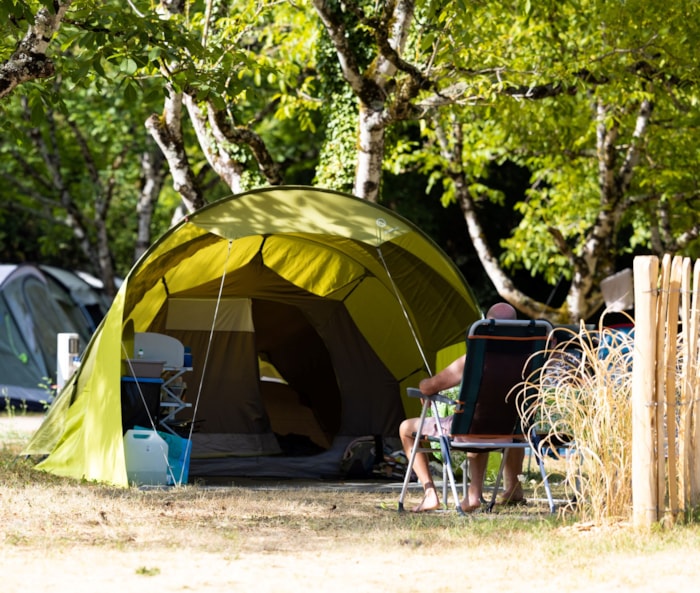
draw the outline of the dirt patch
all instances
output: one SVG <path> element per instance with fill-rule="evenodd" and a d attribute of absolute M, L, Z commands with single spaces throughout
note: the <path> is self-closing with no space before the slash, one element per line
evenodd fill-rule
<path fill-rule="evenodd" d="M 45 416 L 42 414 L 14 414 L 10 415 L 0 412 L 0 445 L 7 447 L 19 448 L 28 441 L 41 424 Z"/>
<path fill-rule="evenodd" d="M 36 431 L 45 418 L 44 414 L 17 414 L 9 415 L 0 413 L 0 433 L 4 438 L 9 434 L 23 435 L 25 437 L 32 434 Z"/>

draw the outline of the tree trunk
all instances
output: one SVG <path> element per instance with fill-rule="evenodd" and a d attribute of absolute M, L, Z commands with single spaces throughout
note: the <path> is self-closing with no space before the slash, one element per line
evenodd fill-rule
<path fill-rule="evenodd" d="M 141 154 L 141 189 L 137 205 L 138 222 L 134 261 L 139 259 L 151 244 L 151 225 L 154 208 L 157 202 L 164 184 L 167 171 L 165 165 L 165 160 L 162 152 L 155 142 L 151 142 L 149 147 Z"/>
<path fill-rule="evenodd" d="M 241 192 L 241 178 L 245 169 L 239 162 L 232 158 L 225 148 L 227 142 L 220 142 L 225 139 L 219 133 L 219 138 L 215 139 L 216 134 L 211 131 L 207 124 L 207 118 L 191 96 L 184 95 L 183 100 L 186 107 L 197 137 L 199 145 L 212 168 L 228 186 L 234 194 Z"/>
<path fill-rule="evenodd" d="M 355 16 L 373 28 L 377 42 L 376 55 L 370 65 L 362 72 L 354 48 L 350 44 L 341 7 L 335 8 L 324 0 L 313 0 L 314 5 L 335 48 L 343 75 L 359 101 L 358 126 L 358 155 L 355 172 L 354 195 L 376 203 L 379 193 L 383 166 L 386 128 L 395 120 L 391 108 L 391 97 L 390 84 L 402 64 L 400 57 L 413 19 L 415 6 L 413 0 L 392 0 L 387 2 L 377 18 L 371 21 L 355 6 Z M 354 10 L 349 4 L 347 10 Z"/>
<path fill-rule="evenodd" d="M 358 155 L 355 176 L 355 182 L 353 192 L 356 196 L 361 197 L 369 201 L 376 202 L 378 197 L 384 157 L 384 145 L 385 129 L 381 121 L 381 112 L 372 112 L 365 104 L 361 104 L 358 122 Z"/>

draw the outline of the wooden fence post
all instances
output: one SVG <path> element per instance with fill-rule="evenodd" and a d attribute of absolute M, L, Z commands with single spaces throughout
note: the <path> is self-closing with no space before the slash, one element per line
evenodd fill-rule
<path fill-rule="evenodd" d="M 691 434 L 693 379 L 696 369 L 690 354 L 693 341 L 691 334 L 691 289 L 692 271 L 690 258 L 685 257 L 682 262 L 681 301 L 680 309 L 681 327 L 681 346 L 680 357 L 682 364 L 679 389 L 680 393 L 680 406 L 678 433 L 679 447 L 679 503 L 681 509 L 686 510 L 690 508 L 691 493 L 690 468 L 692 433 Z"/>
<path fill-rule="evenodd" d="M 697 376 L 697 371 L 700 367 L 700 354 L 698 333 L 700 332 L 700 260 L 696 260 L 693 271 L 692 300 L 690 315 L 690 337 L 689 352 L 692 368 L 696 371 L 690 375 L 689 394 L 689 412 L 692 416 L 690 424 L 691 425 L 689 462 L 690 482 L 690 506 L 694 507 L 700 504 L 700 412 L 698 401 L 700 394 L 700 381 Z"/>
<path fill-rule="evenodd" d="M 676 388 L 677 364 L 679 354 L 677 344 L 679 317 L 679 309 L 682 280 L 682 257 L 676 255 L 671 261 L 668 289 L 668 295 L 666 315 L 659 319 L 660 325 L 666 328 L 664 339 L 664 370 L 665 411 L 664 415 L 666 432 L 666 470 L 669 507 L 671 518 L 675 521 L 680 510 L 678 487 L 679 480 L 677 443 L 679 443 L 681 434 L 677 434 L 677 392 Z M 663 409 L 663 401 L 657 398 L 659 408 Z M 662 453 L 657 454 L 663 459 Z"/>
<path fill-rule="evenodd" d="M 656 286 L 658 290 L 656 313 L 654 324 L 654 342 L 656 347 L 654 387 L 652 391 L 652 407 L 655 413 L 655 419 L 653 423 L 653 429 L 656 440 L 656 452 L 655 459 L 656 465 L 657 491 L 656 495 L 657 511 L 660 519 L 661 515 L 665 510 L 667 476 L 666 457 L 665 403 L 666 399 L 666 361 L 665 357 L 666 347 L 666 324 L 669 299 L 669 291 L 671 272 L 671 254 L 665 254 L 661 261 L 661 269 Z"/>
<path fill-rule="evenodd" d="M 657 474 L 658 468 L 654 454 L 654 424 L 656 396 L 655 384 L 656 374 L 656 328 L 658 295 L 657 290 L 659 263 L 655 256 L 635 257 L 634 264 L 635 317 L 635 329 L 632 395 L 632 482 L 633 524 L 639 527 L 647 527 L 658 520 L 659 511 Z"/>

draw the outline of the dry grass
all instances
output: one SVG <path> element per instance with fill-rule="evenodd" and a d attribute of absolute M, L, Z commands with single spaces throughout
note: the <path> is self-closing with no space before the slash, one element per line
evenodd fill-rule
<path fill-rule="evenodd" d="M 22 444 L 22 434 L 6 431 L 0 440 L 0 566 L 3 576 L 3 592 L 36 591 L 132 591 L 144 586 L 170 590 L 225 591 L 252 588 L 257 592 L 295 590 L 311 586 L 338 591 L 382 591 L 400 587 L 403 591 L 461 591 L 467 582 L 485 583 L 490 587 L 535 587 L 544 591 L 576 591 L 625 589 L 654 590 L 693 586 L 696 578 L 694 559 L 700 550 L 699 532 L 693 526 L 649 533 L 644 539 L 624 524 L 604 528 L 578 522 L 574 515 L 551 517 L 543 503 L 463 517 L 447 512 L 418 515 L 396 512 L 397 489 L 374 483 L 356 487 L 335 483 L 263 482 L 212 487 L 197 485 L 162 490 L 116 489 L 97 484 L 76 482 L 36 472 L 29 461 L 15 458 Z"/>
<path fill-rule="evenodd" d="M 553 444 L 552 449 L 565 463 L 567 493 L 570 498 L 577 500 L 577 512 L 581 520 L 599 523 L 625 521 L 630 518 L 632 502 L 631 479 L 632 432 L 631 409 L 633 339 L 628 334 L 607 329 L 601 326 L 594 331 L 572 331 L 557 343 L 548 354 L 540 380 L 530 399 L 524 402 L 524 416 L 535 423 L 539 432 L 544 434 L 544 444 Z M 563 442 L 575 442 L 575 450 L 556 446 Z"/>

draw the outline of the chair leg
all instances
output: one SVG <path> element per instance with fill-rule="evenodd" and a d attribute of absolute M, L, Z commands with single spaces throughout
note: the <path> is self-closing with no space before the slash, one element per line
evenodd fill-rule
<path fill-rule="evenodd" d="M 468 496 L 469 478 L 469 461 L 467 455 L 461 465 L 462 473 L 462 499 L 464 499 Z"/>
<path fill-rule="evenodd" d="M 467 456 L 459 466 L 462 472 L 462 488 L 460 501 L 467 498 L 470 480 L 469 471 L 469 461 Z M 447 505 L 448 497 L 448 492 L 449 480 L 447 466 L 443 463 L 443 486 L 442 490 L 443 494 L 443 499 Z"/>
<path fill-rule="evenodd" d="M 506 461 L 507 456 L 510 449 L 507 448 L 502 450 L 502 457 L 501 461 L 492 492 L 491 499 L 487 505 L 487 511 L 491 513 L 495 504 L 497 499 L 497 495 L 501 480 L 502 479 Z"/>
<path fill-rule="evenodd" d="M 452 463 L 451 453 L 448 441 L 448 437 L 444 435 L 440 437 L 440 447 L 443 460 L 443 471 L 447 471 L 447 479 L 453 497 L 455 502 L 455 509 L 459 514 L 463 515 L 464 513 L 461 506 L 461 501 L 457 489 Z M 446 493 L 446 488 L 443 481 L 443 487 Z M 445 493 L 444 499 L 446 503 L 447 498 Z"/>
<path fill-rule="evenodd" d="M 553 514 L 556 510 L 551 490 L 544 464 L 544 457 L 541 446 L 541 439 L 535 434 L 531 439 L 531 448 L 537 460 L 541 475 L 551 513 Z"/>
<path fill-rule="evenodd" d="M 406 469 L 402 487 L 398 503 L 398 511 L 400 512 L 404 510 L 404 502 L 411 479 L 413 465 L 420 446 L 420 441 L 416 437 Z"/>
<path fill-rule="evenodd" d="M 442 468 L 442 499 L 447 506 L 448 500 L 448 479 L 449 481 L 448 474 L 447 465 L 443 457 Z"/>

